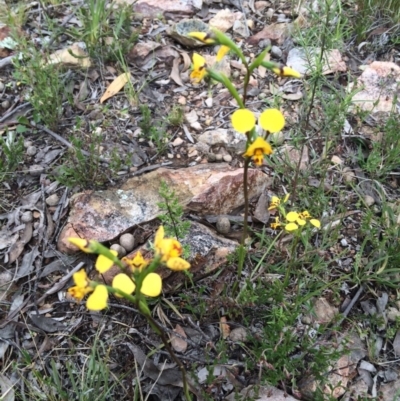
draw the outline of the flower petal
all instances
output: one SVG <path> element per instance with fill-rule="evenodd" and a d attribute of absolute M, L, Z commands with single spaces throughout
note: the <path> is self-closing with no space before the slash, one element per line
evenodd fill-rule
<path fill-rule="evenodd" d="M 156 273 L 151 272 L 153 273 L 150 273 L 144 278 L 140 292 L 145 295 L 151 297 L 156 297 L 160 295 L 162 288 L 162 280 L 160 276 Z"/>
<path fill-rule="evenodd" d="M 104 273 L 110 269 L 113 266 L 114 262 L 110 259 L 103 255 L 99 255 L 96 261 L 95 266 L 96 270 L 100 273 Z M 119 255 L 118 254 L 118 252 L 114 250 L 110 250 L 111 253 L 115 256 Z"/>
<path fill-rule="evenodd" d="M 295 223 L 288 223 L 285 227 L 286 231 L 290 232 L 294 231 L 298 229 L 298 225 Z"/>
<path fill-rule="evenodd" d="M 187 36 L 192 37 L 199 40 L 204 43 L 208 44 L 212 44 L 215 43 L 215 40 L 211 38 L 209 33 L 201 32 L 191 32 L 187 34 Z"/>
<path fill-rule="evenodd" d="M 219 62 L 223 59 L 225 55 L 229 53 L 230 49 L 228 46 L 222 45 L 219 49 L 216 56 L 216 61 Z"/>
<path fill-rule="evenodd" d="M 88 286 L 88 282 L 89 282 L 86 272 L 84 269 L 82 269 L 77 272 L 73 274 L 73 280 L 76 286 L 81 287 L 79 288 L 84 288 Z"/>
<path fill-rule="evenodd" d="M 300 226 L 304 226 L 306 223 L 307 222 L 303 219 L 299 218 L 296 220 L 296 223 Z"/>
<path fill-rule="evenodd" d="M 255 141 L 250 145 L 244 155 L 244 156 L 249 157 L 251 157 L 255 155 L 260 153 L 256 151 L 259 150 L 264 154 L 269 155 L 273 153 L 271 145 L 267 142 L 261 137 L 257 137 Z"/>
<path fill-rule="evenodd" d="M 280 68 L 273 68 L 272 71 L 278 75 L 281 76 L 286 76 L 298 78 L 301 78 L 302 76 L 299 72 L 287 66 L 284 66 Z"/>
<path fill-rule="evenodd" d="M 94 291 L 88 298 L 86 305 L 87 309 L 95 311 L 99 311 L 104 309 L 107 307 L 108 293 L 107 288 L 103 285 L 97 285 Z"/>
<path fill-rule="evenodd" d="M 246 109 L 239 109 L 234 112 L 231 117 L 232 126 L 233 126 L 235 130 L 241 133 L 245 133 L 249 131 L 253 128 L 254 128 L 256 120 L 254 114 L 250 110 Z"/>
<path fill-rule="evenodd" d="M 87 239 L 69 237 L 68 240 L 68 241 L 74 245 L 82 251 L 86 253 L 93 253 L 93 252 L 90 248 L 90 241 L 86 240 Z"/>
<path fill-rule="evenodd" d="M 73 286 L 73 287 L 68 288 L 68 294 L 73 297 L 79 301 L 80 301 L 89 293 L 93 291 L 93 288 L 89 287 L 89 286 L 85 288 L 77 286 Z"/>
<path fill-rule="evenodd" d="M 311 219 L 310 222 L 312 225 L 318 228 L 322 227 L 321 226 L 321 224 L 319 220 L 315 219 Z"/>
<path fill-rule="evenodd" d="M 167 261 L 166 266 L 170 269 L 175 271 L 179 271 L 186 270 L 190 268 L 190 263 L 179 257 L 174 257 L 172 258 L 171 258 Z"/>
<path fill-rule="evenodd" d="M 112 287 L 116 289 L 118 289 L 128 294 L 132 294 L 134 291 L 136 287 L 134 283 L 130 277 L 127 274 L 121 273 L 115 276 L 112 282 Z M 118 294 L 115 295 L 119 296 Z"/>
<path fill-rule="evenodd" d="M 299 214 L 296 212 L 292 211 L 288 213 L 287 213 L 286 217 L 287 221 L 292 222 L 294 222 L 299 219 Z"/>
<path fill-rule="evenodd" d="M 267 109 L 260 115 L 259 122 L 260 124 L 263 129 L 272 133 L 276 133 L 282 130 L 285 124 L 285 120 L 283 114 L 277 109 Z"/>

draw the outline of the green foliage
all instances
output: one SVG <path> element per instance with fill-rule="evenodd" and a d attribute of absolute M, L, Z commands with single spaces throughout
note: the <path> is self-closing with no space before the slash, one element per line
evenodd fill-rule
<path fill-rule="evenodd" d="M 169 124 L 173 126 L 181 126 L 179 125 L 183 123 L 184 116 L 184 112 L 181 106 L 179 106 L 175 105 L 169 113 L 166 119 Z"/>
<path fill-rule="evenodd" d="M 70 29 L 69 34 L 78 40 L 83 40 L 86 45 L 88 53 L 93 59 L 113 60 L 117 60 L 117 53 L 127 54 L 137 39 L 138 35 L 131 29 L 132 7 L 127 5 L 116 8 L 106 0 L 88 0 L 81 5 L 78 9 L 78 17 L 82 24 L 82 28 Z"/>
<path fill-rule="evenodd" d="M 360 163 L 363 169 L 370 174 L 372 178 L 382 179 L 386 178 L 390 172 L 400 167 L 400 138 L 399 134 L 400 130 L 400 123 L 397 113 L 393 113 L 379 129 L 377 130 L 383 134 L 381 139 L 372 140 L 371 145 L 372 148 L 366 160 L 363 159 L 361 150 L 359 153 Z"/>
<path fill-rule="evenodd" d="M 162 181 L 160 186 L 159 193 L 164 201 L 156 204 L 164 213 L 158 216 L 164 226 L 165 231 L 167 236 L 175 236 L 177 240 L 184 238 L 188 232 L 190 228 L 190 221 L 183 221 L 183 208 L 178 199 L 173 189 L 171 189 L 165 181 Z"/>
<path fill-rule="evenodd" d="M 142 114 L 142 118 L 139 124 L 140 129 L 141 127 L 143 137 L 152 142 L 160 153 L 165 150 L 168 142 L 168 135 L 166 131 L 166 124 L 162 121 L 157 121 L 153 119 L 151 111 L 148 105 L 140 105 L 140 110 Z"/>
<path fill-rule="evenodd" d="M 36 369 L 32 369 L 32 380 L 26 380 L 25 376 L 21 379 L 25 381 L 25 390 L 24 395 L 21 399 L 59 401 L 66 401 L 72 399 L 79 401 L 104 401 L 109 400 L 115 389 L 118 384 L 118 379 L 111 375 L 110 369 L 107 360 L 106 351 L 102 343 L 96 340 L 84 364 L 80 366 L 75 364 L 68 360 L 64 364 L 51 358 L 45 366 L 36 366 Z M 32 365 L 32 359 L 26 351 L 23 351 L 20 366 L 16 366 L 15 371 L 26 366 Z"/>
<path fill-rule="evenodd" d="M 64 100 L 64 94 L 67 77 L 63 78 L 57 65 L 44 63 L 46 57 L 35 49 L 26 47 L 23 52 L 24 56 L 22 59 L 15 59 L 15 67 L 14 78 L 19 81 L 27 87 L 25 97 L 31 104 L 34 110 L 34 118 L 37 122 L 41 121 L 44 125 L 56 130 L 63 111 L 62 104 Z"/>
<path fill-rule="evenodd" d="M 19 164 L 23 158 L 24 148 L 22 135 L 16 140 L 16 132 L 12 131 L 8 131 L 5 139 L 0 136 L 0 183 L 6 179 L 7 175 L 13 173 L 17 169 Z"/>
<path fill-rule="evenodd" d="M 55 173 L 58 181 L 66 186 L 71 187 L 78 185 L 82 186 L 85 188 L 92 188 L 101 185 L 105 182 L 106 177 L 99 158 L 102 139 L 101 134 L 92 133 L 90 137 L 90 143 L 84 144 L 83 140 L 82 140 L 77 137 L 71 137 L 71 143 L 75 147 L 69 150 L 67 158 L 63 164 L 58 167 Z M 85 155 L 83 151 L 84 145 L 88 146 L 89 155 Z"/>

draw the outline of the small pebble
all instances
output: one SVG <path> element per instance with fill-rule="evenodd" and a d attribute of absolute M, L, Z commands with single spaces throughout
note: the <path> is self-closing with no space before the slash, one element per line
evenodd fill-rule
<path fill-rule="evenodd" d="M 301 322 L 306 325 L 311 325 L 312 323 L 312 318 L 308 315 L 306 315 L 301 318 Z"/>
<path fill-rule="evenodd" d="M 234 342 L 246 342 L 246 341 L 248 338 L 248 334 L 245 328 L 241 327 L 239 327 L 232 330 L 229 335 L 229 339 Z"/>
<path fill-rule="evenodd" d="M 1 104 L 2 108 L 4 109 L 8 109 L 10 107 L 10 103 L 9 100 L 4 100 Z"/>
<path fill-rule="evenodd" d="M 213 162 L 216 161 L 216 155 L 212 153 L 208 153 L 207 155 L 207 159 L 209 162 Z"/>
<path fill-rule="evenodd" d="M 221 154 L 217 154 L 215 155 L 216 161 L 222 161 L 223 157 L 223 155 Z"/>
<path fill-rule="evenodd" d="M 398 319 L 400 319 L 400 312 L 397 308 L 393 307 L 389 307 L 387 310 L 387 316 L 388 320 L 394 322 Z"/>
<path fill-rule="evenodd" d="M 343 164 L 343 160 L 338 157 L 339 156 L 334 155 L 333 157 L 332 155 L 331 162 L 334 164 L 338 165 Z"/>
<path fill-rule="evenodd" d="M 349 246 L 348 245 L 348 244 L 347 240 L 343 238 L 344 239 L 340 239 L 342 240 L 340 241 L 342 246 L 345 247 Z"/>
<path fill-rule="evenodd" d="M 120 258 L 124 257 L 126 254 L 126 250 L 121 245 L 117 244 L 112 244 L 110 248 L 111 250 L 115 250 L 117 252 L 117 256 Z"/>
<path fill-rule="evenodd" d="M 240 76 L 240 72 L 236 70 L 234 72 L 233 70 L 232 77 L 236 79 Z"/>
<path fill-rule="evenodd" d="M 229 220 L 227 217 L 221 216 L 220 216 L 217 221 L 216 224 L 216 228 L 218 232 L 222 234 L 226 234 L 230 232 L 231 225 Z"/>
<path fill-rule="evenodd" d="M 132 234 L 128 233 L 122 235 L 121 236 L 119 240 L 121 246 L 128 252 L 132 251 L 134 249 L 135 245 L 135 238 Z"/>
<path fill-rule="evenodd" d="M 258 98 L 261 100 L 267 97 L 266 93 L 261 92 L 260 94 L 259 92 Z"/>
<path fill-rule="evenodd" d="M 34 142 L 28 140 L 24 141 L 24 147 L 27 148 L 28 148 L 34 144 L 32 143 Z"/>
<path fill-rule="evenodd" d="M 20 220 L 24 223 L 28 223 L 32 221 L 33 220 L 33 216 L 31 211 L 28 211 L 24 212 L 21 216 Z"/>
<path fill-rule="evenodd" d="M 351 168 L 347 167 L 346 166 L 343 170 L 343 178 L 345 182 L 345 183 L 350 184 L 355 182 L 356 181 L 356 177 L 355 174 Z"/>
<path fill-rule="evenodd" d="M 46 204 L 49 206 L 54 206 L 58 205 L 59 201 L 60 200 L 58 195 L 57 194 L 53 194 L 46 198 Z"/>
<path fill-rule="evenodd" d="M 2 93 L 5 87 L 4 83 L 2 82 L 0 82 L 0 90 Z"/>
<path fill-rule="evenodd" d="M 282 54 L 282 50 L 277 46 L 272 46 L 271 49 L 271 54 L 275 57 L 279 59 L 281 58 Z"/>
<path fill-rule="evenodd" d="M 172 142 L 172 146 L 177 147 L 181 145 L 182 145 L 183 141 L 184 142 L 182 138 L 178 137 Z"/>
<path fill-rule="evenodd" d="M 31 165 L 29 169 L 29 171 L 30 175 L 35 176 L 39 176 L 43 173 L 45 172 L 45 168 L 43 166 L 39 165 Z"/>
<path fill-rule="evenodd" d="M 206 106 L 209 108 L 211 108 L 213 105 L 213 99 L 211 98 L 207 98 L 205 101 Z"/>
<path fill-rule="evenodd" d="M 224 161 L 228 163 L 232 161 L 232 156 L 228 154 L 229 155 L 224 155 L 223 158 Z"/>
<path fill-rule="evenodd" d="M 364 201 L 367 206 L 371 206 L 374 205 L 375 201 L 375 200 L 372 196 L 368 195 L 365 195 L 364 200 Z"/>
<path fill-rule="evenodd" d="M 258 44 L 259 48 L 263 49 L 269 47 L 271 44 L 271 40 L 269 39 L 264 39 L 260 41 L 259 42 Z"/>
<path fill-rule="evenodd" d="M 29 146 L 26 151 L 26 154 L 29 156 L 34 156 L 37 152 L 37 148 L 34 146 Z"/>

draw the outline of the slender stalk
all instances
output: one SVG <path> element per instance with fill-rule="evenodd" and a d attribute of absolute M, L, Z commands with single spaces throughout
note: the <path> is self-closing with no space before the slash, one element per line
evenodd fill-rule
<path fill-rule="evenodd" d="M 189 387 L 186 376 L 186 372 L 185 368 L 182 363 L 176 355 L 170 345 L 168 340 L 165 335 L 164 331 L 162 329 L 154 319 L 151 315 L 150 310 L 148 309 L 146 301 L 142 299 L 142 297 L 138 287 L 136 290 L 135 296 L 133 296 L 110 286 L 106 286 L 109 293 L 117 294 L 117 295 L 121 296 L 129 301 L 134 304 L 141 314 L 145 317 L 152 328 L 159 336 L 163 343 L 167 351 L 170 355 L 172 359 L 177 365 L 181 371 L 182 377 L 183 388 L 186 400 L 191 401 L 192 399 L 189 392 Z M 95 286 L 98 284 L 96 282 Z"/>
<path fill-rule="evenodd" d="M 286 270 L 285 276 L 283 284 L 283 288 L 285 288 L 288 286 L 290 278 L 290 274 L 292 270 L 295 258 L 295 253 L 297 245 L 298 244 L 301 233 L 297 233 L 295 240 L 292 244 L 291 252 L 291 256 L 289 265 L 287 269 Z"/>
<path fill-rule="evenodd" d="M 319 67 L 318 71 L 318 75 L 314 81 L 314 83 L 310 100 L 310 104 L 307 113 L 303 127 L 306 131 L 308 128 L 312 110 L 313 110 L 315 96 L 318 82 L 317 78 L 321 76 L 322 70 L 323 54 L 324 54 L 327 37 L 327 32 L 326 32 L 330 17 L 329 8 L 330 5 L 327 0 L 325 1 L 326 11 L 326 15 L 324 27 L 322 35 L 321 48 L 320 47 L 319 61 L 318 65 Z M 292 181 L 292 197 L 293 201 L 295 200 L 298 180 L 303 151 L 304 151 L 305 143 L 304 141 L 300 151 L 300 155 L 296 170 L 295 175 Z"/>

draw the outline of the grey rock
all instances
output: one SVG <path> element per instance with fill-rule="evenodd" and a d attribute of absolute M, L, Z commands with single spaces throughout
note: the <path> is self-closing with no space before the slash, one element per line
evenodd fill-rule
<path fill-rule="evenodd" d="M 282 55 L 282 51 L 279 47 L 274 45 L 274 46 L 271 47 L 271 55 L 272 55 L 277 58 L 280 59 Z"/>
<path fill-rule="evenodd" d="M 58 205 L 59 201 L 59 196 L 57 194 L 53 194 L 46 198 L 46 204 L 49 206 L 54 206 Z"/>
<path fill-rule="evenodd" d="M 128 233 L 121 235 L 120 239 L 119 240 L 120 244 L 127 252 L 131 252 L 134 248 L 136 244 L 135 238 L 132 234 Z"/>
<path fill-rule="evenodd" d="M 216 224 L 216 228 L 218 232 L 222 234 L 226 234 L 230 232 L 231 225 L 229 220 L 227 217 L 221 216 L 220 216 L 217 221 Z"/>
<path fill-rule="evenodd" d="M 34 156 L 37 152 L 37 148 L 34 146 L 29 146 L 26 151 L 26 154 L 29 156 Z"/>
<path fill-rule="evenodd" d="M 240 327 L 232 330 L 229 335 L 229 339 L 234 342 L 245 342 L 247 339 L 248 338 L 248 334 L 246 329 L 242 327 Z"/>
<path fill-rule="evenodd" d="M 229 155 L 224 155 L 223 158 L 224 161 L 228 163 L 232 161 L 232 156 L 228 154 Z"/>
<path fill-rule="evenodd" d="M 24 223 L 28 223 L 32 221 L 33 220 L 33 216 L 31 211 L 25 211 L 21 216 L 20 220 Z"/>
<path fill-rule="evenodd" d="M 1 104 L 2 108 L 4 109 L 8 109 L 10 106 L 10 101 L 8 100 L 4 100 Z"/>
<path fill-rule="evenodd" d="M 0 90 L 2 93 L 5 87 L 4 83 L 2 82 L 0 82 Z"/>
<path fill-rule="evenodd" d="M 118 244 L 114 244 L 112 245 L 111 245 L 110 249 L 116 251 L 119 258 L 121 258 L 125 256 L 127 252 L 126 252 L 125 248 Z"/>
<path fill-rule="evenodd" d="M 29 169 L 29 171 L 30 175 L 35 176 L 39 176 L 43 173 L 45 172 L 45 168 L 43 166 L 39 165 L 31 165 Z"/>
<path fill-rule="evenodd" d="M 236 132 L 232 130 L 218 128 L 218 129 L 207 131 L 202 134 L 198 135 L 198 142 L 203 142 L 210 146 L 223 146 L 227 149 L 236 152 L 243 152 L 245 148 L 246 140 L 245 135 Z"/>

